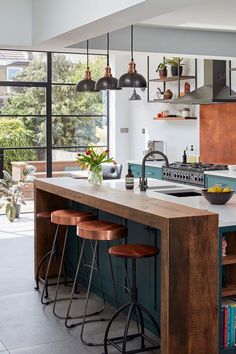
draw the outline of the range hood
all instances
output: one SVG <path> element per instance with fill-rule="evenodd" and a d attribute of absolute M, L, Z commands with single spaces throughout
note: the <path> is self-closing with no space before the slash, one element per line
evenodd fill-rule
<path fill-rule="evenodd" d="M 231 89 L 231 95 L 235 95 L 235 96 L 230 96 L 230 89 L 226 84 L 226 60 L 213 60 L 205 59 L 204 62 L 204 85 L 195 90 L 188 93 L 182 97 L 178 99 L 173 100 L 172 103 L 195 104 L 205 104 L 229 102 L 236 102 L 236 97 L 236 93 Z"/>

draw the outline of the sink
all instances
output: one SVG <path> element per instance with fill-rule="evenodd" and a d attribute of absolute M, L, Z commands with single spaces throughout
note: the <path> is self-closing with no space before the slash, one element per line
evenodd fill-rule
<path fill-rule="evenodd" d="M 163 189 L 168 190 L 174 188 L 179 188 L 178 186 L 174 185 L 170 185 L 166 186 L 148 186 L 147 190 L 161 190 Z"/>
<path fill-rule="evenodd" d="M 177 197 L 187 197 L 202 196 L 202 193 L 200 191 L 194 190 L 189 190 L 183 189 L 185 190 L 172 191 L 166 190 L 168 191 L 153 191 L 156 192 L 160 193 Z"/>

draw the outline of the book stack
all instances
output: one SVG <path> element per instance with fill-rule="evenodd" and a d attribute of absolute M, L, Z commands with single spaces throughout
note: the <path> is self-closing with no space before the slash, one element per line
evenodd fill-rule
<path fill-rule="evenodd" d="M 222 299 L 222 339 L 221 337 L 222 348 L 228 348 L 236 346 L 236 296 L 235 298 L 231 297 L 226 297 Z"/>

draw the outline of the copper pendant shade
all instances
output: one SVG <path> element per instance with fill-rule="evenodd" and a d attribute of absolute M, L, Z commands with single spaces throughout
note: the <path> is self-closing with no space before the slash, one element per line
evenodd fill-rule
<path fill-rule="evenodd" d="M 118 79 L 112 77 L 111 69 L 109 65 L 109 32 L 107 35 L 107 65 L 105 69 L 104 77 L 100 78 L 96 83 L 95 88 L 95 90 L 101 91 L 99 90 L 118 90 L 122 89 L 118 87 Z"/>
<path fill-rule="evenodd" d="M 76 92 L 92 92 L 96 91 L 95 88 L 95 82 L 96 81 L 92 80 L 91 73 L 89 66 L 89 42 L 87 39 L 87 68 L 85 72 L 85 76 L 83 80 L 79 81 L 76 86 Z"/>
<path fill-rule="evenodd" d="M 133 24 L 131 27 L 131 62 L 129 63 L 128 72 L 128 73 L 123 74 L 120 78 L 118 84 L 119 87 L 123 87 L 140 88 L 146 88 L 147 86 L 146 80 L 142 75 L 137 73 L 136 67 L 136 63 L 134 62 L 133 53 Z"/>

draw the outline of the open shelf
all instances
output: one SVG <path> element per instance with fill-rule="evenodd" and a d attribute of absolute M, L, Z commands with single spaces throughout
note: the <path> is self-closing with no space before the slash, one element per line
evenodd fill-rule
<path fill-rule="evenodd" d="M 153 117 L 153 120 L 161 120 L 176 121 L 191 120 L 195 120 L 198 118 L 196 117 L 185 117 L 187 118 L 181 117 L 172 117 L 166 116 L 168 117 L 164 117 L 156 118 L 158 117 Z"/>
<path fill-rule="evenodd" d="M 147 101 L 150 103 L 169 103 L 173 100 L 169 99 L 155 99 L 151 101 Z"/>
<path fill-rule="evenodd" d="M 236 284 L 228 284 L 227 286 L 222 288 L 222 295 L 223 297 L 227 296 L 236 295 Z"/>
<path fill-rule="evenodd" d="M 180 80 L 181 81 L 185 80 L 194 79 L 197 77 L 195 76 L 188 76 L 184 75 L 186 76 L 172 76 L 161 79 L 162 78 L 156 79 L 150 79 L 149 82 L 175 82 Z"/>
<path fill-rule="evenodd" d="M 223 256 L 222 259 L 222 265 L 235 264 L 236 264 L 236 254 L 229 254 L 231 255 Z"/>

